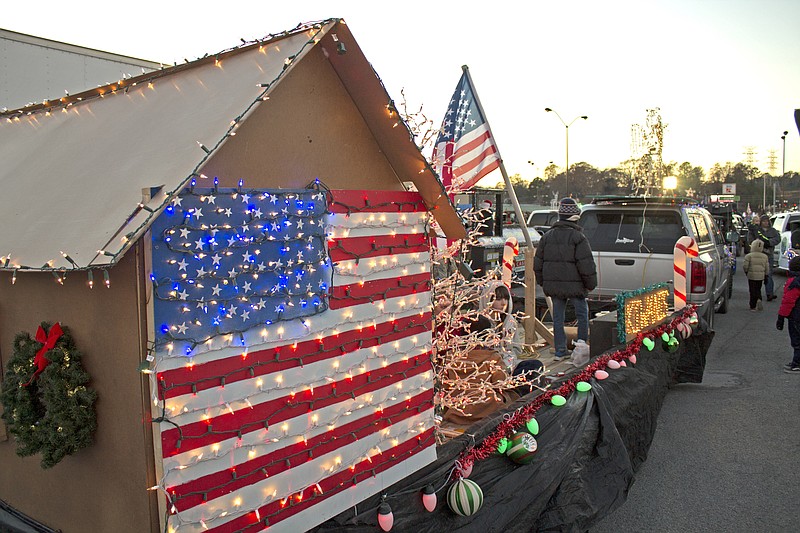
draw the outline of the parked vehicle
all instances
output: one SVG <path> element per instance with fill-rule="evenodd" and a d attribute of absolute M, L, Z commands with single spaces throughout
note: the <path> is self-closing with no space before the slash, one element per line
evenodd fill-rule
<path fill-rule="evenodd" d="M 673 253 L 676 240 L 685 235 L 691 236 L 699 246 L 699 256 L 687 262 L 687 301 L 699 306 L 698 313 L 712 325 L 715 312 L 726 313 L 732 290 L 732 264 L 735 259 L 727 248 L 724 236 L 706 209 L 682 204 L 674 198 L 615 197 L 611 198 L 596 198 L 593 203 L 584 206 L 579 223 L 590 243 L 598 270 L 598 286 L 590 295 L 590 302 L 605 305 L 620 292 L 633 290 L 660 282 L 671 282 L 673 278 Z"/>
<path fill-rule="evenodd" d="M 791 247 L 791 232 L 800 228 L 800 212 L 784 212 L 777 214 L 770 218 L 773 227 L 777 230 L 781 237 L 781 241 L 774 251 L 775 255 L 774 262 L 781 271 L 788 271 L 788 259 L 785 252 Z"/>
<path fill-rule="evenodd" d="M 545 209 L 543 210 L 536 210 L 531 212 L 527 219 L 527 226 L 535 228 L 541 233 L 546 232 L 558 219 L 558 213 L 557 209 Z"/>

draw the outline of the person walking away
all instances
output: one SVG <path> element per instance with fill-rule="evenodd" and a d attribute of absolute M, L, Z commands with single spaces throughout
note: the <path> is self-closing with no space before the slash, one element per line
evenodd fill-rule
<path fill-rule="evenodd" d="M 576 222 L 580 216 L 580 208 L 572 198 L 563 198 L 559 204 L 559 220 L 543 235 L 538 244 L 534 258 L 534 269 L 537 283 L 542 287 L 544 293 L 552 299 L 553 309 L 553 329 L 555 349 L 555 359 L 560 360 L 567 357 L 566 336 L 564 329 L 565 309 L 568 301 L 572 301 L 578 324 L 576 349 L 581 357 L 588 354 L 588 305 L 586 299 L 588 292 L 595 288 L 597 284 L 596 267 L 589 242 Z"/>
<path fill-rule="evenodd" d="M 781 239 L 780 235 L 775 228 L 772 227 L 768 215 L 761 214 L 758 225 L 751 226 L 749 234 L 749 240 L 751 244 L 756 240 L 761 240 L 764 244 L 764 248 L 763 252 L 768 256 L 768 271 L 765 277 L 764 284 L 768 302 L 774 300 L 778 297 L 774 293 L 773 267 L 774 255 L 774 247 L 780 243 Z"/>
<path fill-rule="evenodd" d="M 797 305 L 800 300 L 800 257 L 794 257 L 789 262 L 788 278 L 785 284 L 781 303 L 776 324 L 777 330 L 783 330 L 785 320 L 788 319 L 788 331 L 793 352 L 793 358 L 791 362 L 784 366 L 784 372 L 792 374 L 800 374 L 800 306 Z"/>
<path fill-rule="evenodd" d="M 767 255 L 763 253 L 764 243 L 759 239 L 752 242 L 751 247 L 751 251 L 744 257 L 743 268 L 748 280 L 749 290 L 749 305 L 751 311 L 762 310 L 763 306 L 761 296 L 761 288 L 768 269 L 768 259 Z"/>

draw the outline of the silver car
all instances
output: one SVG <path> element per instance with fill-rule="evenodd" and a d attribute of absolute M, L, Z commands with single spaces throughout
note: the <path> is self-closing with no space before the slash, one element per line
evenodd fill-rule
<path fill-rule="evenodd" d="M 598 270 L 598 286 L 590 295 L 590 301 L 601 303 L 613 300 L 619 292 L 633 290 L 660 282 L 673 282 L 673 253 L 676 242 L 681 236 L 690 235 L 698 245 L 699 257 L 686 261 L 687 301 L 699 305 L 698 313 L 712 326 L 715 312 L 726 313 L 732 290 L 732 263 L 735 259 L 730 252 L 723 236 L 709 213 L 703 208 L 679 204 L 673 198 L 636 198 L 599 199 L 583 208 L 579 224 L 589 240 Z"/>

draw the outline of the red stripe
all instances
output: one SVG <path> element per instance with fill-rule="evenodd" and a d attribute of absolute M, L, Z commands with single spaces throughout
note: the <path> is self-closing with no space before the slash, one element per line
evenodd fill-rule
<path fill-rule="evenodd" d="M 427 235 L 422 233 L 406 234 L 384 235 L 357 237 L 337 238 L 328 240 L 330 257 L 332 262 L 337 262 L 345 260 L 357 260 L 366 258 L 405 253 L 428 252 L 429 248 Z"/>
<path fill-rule="evenodd" d="M 163 456 L 167 457 L 241 435 L 264 429 L 266 423 L 273 425 L 327 406 L 336 404 L 360 395 L 384 388 L 415 375 L 431 370 L 430 352 L 381 368 L 356 375 L 351 378 L 323 385 L 297 394 L 281 397 L 230 413 L 219 415 L 211 419 L 186 424 L 177 428 L 168 429 L 161 432 Z"/>
<path fill-rule="evenodd" d="M 430 290 L 431 275 L 427 273 L 415 275 L 369 281 L 334 287 L 329 298 L 330 309 L 338 309 L 350 306 L 414 294 Z"/>
<path fill-rule="evenodd" d="M 485 131 L 483 134 L 475 138 L 464 144 L 457 144 L 456 149 L 454 155 L 454 160 L 464 156 L 469 152 L 478 148 L 482 146 L 485 142 L 491 138 L 489 131 Z"/>
<path fill-rule="evenodd" d="M 684 301 L 685 303 L 686 299 L 686 295 L 683 293 L 676 289 L 674 289 L 674 296 Z"/>
<path fill-rule="evenodd" d="M 158 373 L 159 399 L 171 398 L 220 386 L 224 386 L 221 377 L 228 384 L 332 358 L 364 348 L 368 348 L 430 331 L 432 326 L 431 313 L 427 312 L 384 322 L 331 335 L 319 340 L 315 339 L 249 353 L 245 358 L 239 355 L 216 360 L 190 367 L 183 367 Z"/>
<path fill-rule="evenodd" d="M 674 265 L 674 271 L 678 273 L 685 278 L 686 277 L 686 273 L 685 270 L 680 267 L 676 265 Z"/>
<path fill-rule="evenodd" d="M 458 164 L 458 159 L 454 163 L 454 174 L 457 178 L 472 171 L 479 166 L 491 155 L 497 152 L 497 149 L 495 145 L 491 145 L 477 156 L 463 164 Z M 463 157 L 459 159 L 465 159 Z"/>
<path fill-rule="evenodd" d="M 254 511 L 209 530 L 212 533 L 248 533 L 263 530 L 266 525 L 264 519 L 268 518 L 269 524 L 273 525 L 310 507 L 332 496 L 395 466 L 433 445 L 434 441 L 433 427 L 415 438 L 410 439 L 384 452 L 370 461 L 364 460 L 354 466 L 322 480 L 319 484 L 323 490 L 323 494 L 317 494 L 314 485 L 304 491 L 302 501 L 297 501 L 296 496 L 302 492 L 295 492 L 284 506 L 280 499 L 259 508 L 261 519 L 260 523 Z"/>
<path fill-rule="evenodd" d="M 403 191 L 377 191 L 335 190 L 330 192 L 332 197 L 329 207 L 330 211 L 334 213 L 375 212 L 424 212 L 428 211 L 419 193 Z"/>
<path fill-rule="evenodd" d="M 182 511 L 203 503 L 205 494 L 205 501 L 211 500 L 252 484 L 261 480 L 266 476 L 272 477 L 301 464 L 334 451 L 418 414 L 433 407 L 433 390 L 432 389 L 403 402 L 391 406 L 378 413 L 363 417 L 302 442 L 291 444 L 263 456 L 237 465 L 167 489 L 173 496 L 173 502 L 178 510 Z"/>
<path fill-rule="evenodd" d="M 461 190 L 466 190 L 471 187 L 481 179 L 492 171 L 500 167 L 500 161 L 496 160 L 486 167 L 485 167 L 471 178 L 469 180 L 465 180 L 461 185 Z"/>
<path fill-rule="evenodd" d="M 684 245 L 680 243 L 676 243 L 675 247 L 683 251 L 688 255 L 695 257 L 699 256 L 698 255 L 698 251 L 692 248 L 688 248 Z"/>

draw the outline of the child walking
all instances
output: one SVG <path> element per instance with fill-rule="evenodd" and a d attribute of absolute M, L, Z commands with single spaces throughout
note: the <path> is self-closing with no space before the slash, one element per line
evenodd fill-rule
<path fill-rule="evenodd" d="M 789 267 L 788 278 L 784 286 L 784 290 L 776 326 L 777 330 L 782 330 L 784 326 L 784 322 L 788 317 L 788 330 L 793 351 L 793 358 L 791 362 L 784 366 L 784 372 L 792 374 L 800 374 L 800 306 L 797 305 L 800 300 L 800 257 L 794 257 L 789 262 Z"/>
<path fill-rule="evenodd" d="M 764 243 L 760 240 L 754 240 L 751 244 L 751 252 L 745 256 L 743 266 L 744 271 L 748 278 L 749 292 L 749 305 L 751 311 L 762 310 L 763 306 L 761 296 L 761 288 L 768 271 L 768 256 L 763 252 L 764 248 Z"/>

